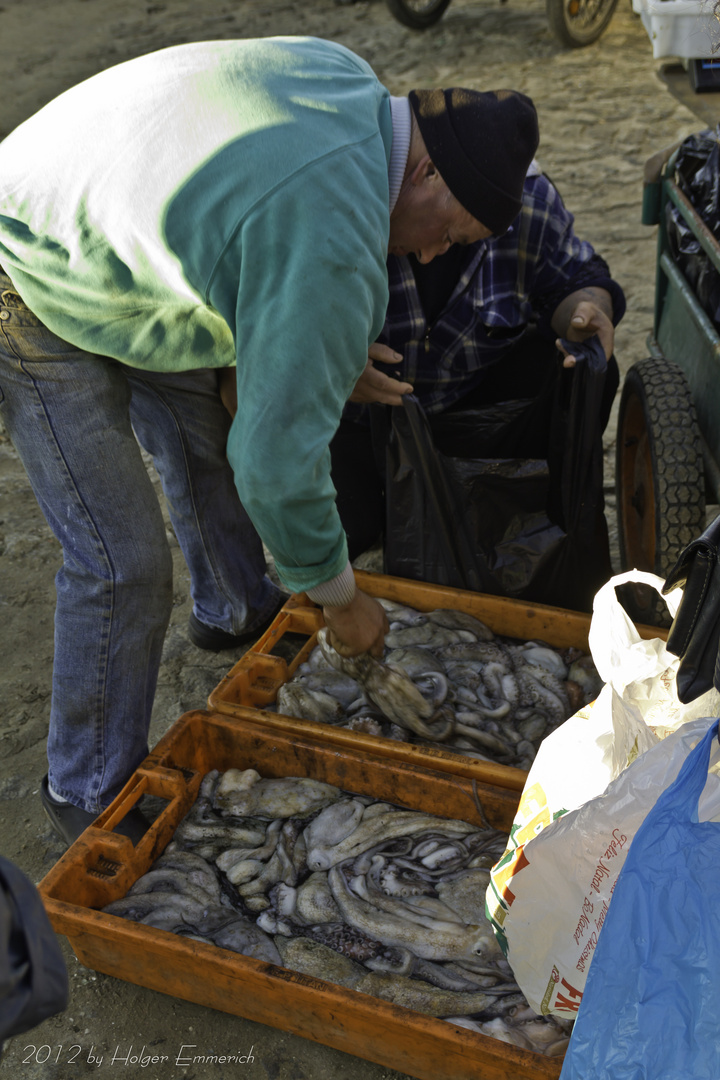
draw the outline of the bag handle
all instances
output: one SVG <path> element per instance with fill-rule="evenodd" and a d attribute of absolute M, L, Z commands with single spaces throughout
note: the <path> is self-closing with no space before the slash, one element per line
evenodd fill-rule
<path fill-rule="evenodd" d="M 662 792 L 655 805 L 653 816 L 657 820 L 656 814 L 668 813 L 678 819 L 681 815 L 687 821 L 698 822 L 698 804 L 708 777 L 711 751 L 714 738 L 719 737 L 720 720 L 714 719 L 710 727 L 703 737 L 686 758 L 673 784 Z"/>
<path fill-rule="evenodd" d="M 618 672 L 633 670 L 631 681 L 648 678 L 662 673 L 675 661 L 675 657 L 669 653 L 664 642 L 659 638 L 650 641 L 643 639 L 617 598 L 616 587 L 629 583 L 638 583 L 650 586 L 660 594 L 664 583 L 663 579 L 654 574 L 636 569 L 613 577 L 596 593 L 593 604 L 593 614 L 589 634 L 589 643 L 594 662 L 600 676 L 607 683 L 611 683 L 620 694 L 628 683 L 618 682 Z M 672 616 L 676 614 L 682 595 L 681 589 L 675 589 L 664 597 Z M 628 653 L 635 654 L 630 664 Z"/>
<path fill-rule="evenodd" d="M 684 703 L 690 703 L 714 686 L 720 686 L 720 663 L 718 659 L 718 644 L 720 637 L 720 564 L 718 560 L 718 549 L 720 542 L 720 517 L 717 517 L 701 536 L 686 546 L 666 580 L 665 589 L 681 586 L 683 590 L 683 598 L 669 632 L 667 644 L 669 651 L 680 657 L 677 679 L 678 697 Z"/>

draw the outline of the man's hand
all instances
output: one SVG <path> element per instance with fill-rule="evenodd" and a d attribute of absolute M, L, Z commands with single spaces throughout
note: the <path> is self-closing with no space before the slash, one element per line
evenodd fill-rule
<path fill-rule="evenodd" d="M 581 342 L 597 333 L 608 360 L 614 351 L 614 327 L 612 321 L 612 301 L 609 293 L 602 288 L 588 287 L 565 298 L 557 308 L 552 319 L 552 327 L 559 335 L 567 340 Z M 557 346 L 564 356 L 563 366 L 567 368 L 575 366 L 576 357 L 564 350 L 557 340 Z"/>
<path fill-rule="evenodd" d="M 375 342 L 368 350 L 368 359 L 365 370 L 358 381 L 349 399 L 352 402 L 361 404 L 378 403 L 393 405 L 400 405 L 404 394 L 411 393 L 413 389 L 411 385 L 391 378 L 375 368 L 374 361 L 393 364 L 401 362 L 403 358 L 387 346 Z"/>
<path fill-rule="evenodd" d="M 344 656 L 351 657 L 367 652 L 378 658 L 382 657 L 385 635 L 389 629 L 388 619 L 382 606 L 374 599 L 357 588 L 351 603 L 342 607 L 323 607 L 323 614 L 328 630 L 328 638 L 330 643 L 337 652 Z"/>
<path fill-rule="evenodd" d="M 602 310 L 593 304 L 583 301 L 576 308 L 571 318 L 565 335 L 566 340 L 582 342 L 597 333 L 608 360 L 612 354 L 614 346 L 614 328 L 612 322 Z M 567 368 L 575 366 L 576 358 L 565 350 L 558 340 L 556 344 L 564 356 L 563 366 Z"/>

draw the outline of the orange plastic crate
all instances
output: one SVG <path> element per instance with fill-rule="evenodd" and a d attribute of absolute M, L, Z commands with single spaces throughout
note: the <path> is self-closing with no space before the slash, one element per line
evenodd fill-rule
<path fill-rule="evenodd" d="M 55 931 L 67 935 L 78 959 L 88 967 L 149 988 L 288 1031 L 425 1080 L 558 1080 L 562 1061 L 526 1051 L 454 1025 L 320 980 L 209 945 L 102 913 L 100 908 L 125 894 L 162 851 L 195 798 L 204 773 L 214 768 L 254 768 L 264 777 L 305 776 L 406 807 L 482 825 L 477 800 L 488 823 L 507 832 L 511 827 L 519 796 L 508 789 L 388 756 L 383 749 L 331 745 L 311 732 L 195 710 L 182 716 L 137 770 L 112 805 L 65 854 L 38 886 Z M 168 804 L 136 848 L 130 840 L 110 831 L 145 793 L 168 799 Z"/>
<path fill-rule="evenodd" d="M 310 732 L 330 745 L 340 748 L 364 748 L 366 752 L 381 753 L 394 760 L 411 762 L 522 791 L 528 773 L 508 766 L 471 759 L 442 746 L 427 746 L 400 742 L 261 710 L 275 701 L 279 687 L 291 678 L 316 645 L 317 632 L 324 624 L 321 610 L 302 593 L 290 598 L 267 631 L 231 669 L 209 696 L 208 706 L 212 711 L 244 719 L 256 718 L 271 728 L 279 724 L 287 730 Z M 450 608 L 474 615 L 499 635 L 525 640 L 540 639 L 557 648 L 576 647 L 588 653 L 588 636 L 591 618 L 588 614 L 360 571 L 355 571 L 357 585 L 370 595 L 397 601 L 425 612 L 438 608 Z M 272 652 L 287 633 L 306 639 L 290 662 Z M 637 630 L 643 638 L 666 637 L 668 632 L 640 625 Z"/>

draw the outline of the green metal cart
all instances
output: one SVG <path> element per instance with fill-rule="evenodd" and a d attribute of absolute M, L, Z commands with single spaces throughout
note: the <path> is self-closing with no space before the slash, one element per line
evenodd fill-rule
<path fill-rule="evenodd" d="M 673 257 L 668 233 L 666 207 L 673 204 L 716 270 L 720 273 L 720 245 L 673 178 L 677 147 L 654 156 L 646 165 L 642 223 L 659 226 L 653 332 L 648 336 L 649 357 L 634 364 L 625 377 L 619 406 L 616 457 L 616 493 L 621 569 L 641 568 L 666 577 L 683 547 L 705 530 L 706 504 L 720 501 L 720 335 Z M 634 619 L 652 624 L 670 621 L 663 603 L 652 590 L 633 586 L 622 599 Z"/>

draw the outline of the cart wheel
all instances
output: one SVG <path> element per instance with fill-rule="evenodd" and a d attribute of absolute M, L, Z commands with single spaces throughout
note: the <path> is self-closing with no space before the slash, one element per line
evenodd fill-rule
<path fill-rule="evenodd" d="M 620 555 L 622 570 L 641 569 L 666 577 L 684 546 L 701 533 L 705 525 L 705 500 L 704 471 L 698 423 L 690 389 L 682 369 L 667 359 L 648 358 L 632 365 L 625 378 L 619 408 L 616 455 L 616 494 Z M 632 619 L 651 625 L 669 625 L 671 620 L 665 603 L 653 589 L 639 584 L 622 588 L 622 602 Z"/>
<path fill-rule="evenodd" d="M 387 6 L 396 19 L 403 24 L 413 29 L 422 30 L 427 28 L 438 22 L 452 0 L 386 0 Z"/>
<path fill-rule="evenodd" d="M 546 13 L 551 31 L 562 44 L 568 47 L 583 47 L 595 41 L 605 30 L 617 5 L 617 0 L 546 0 Z"/>

